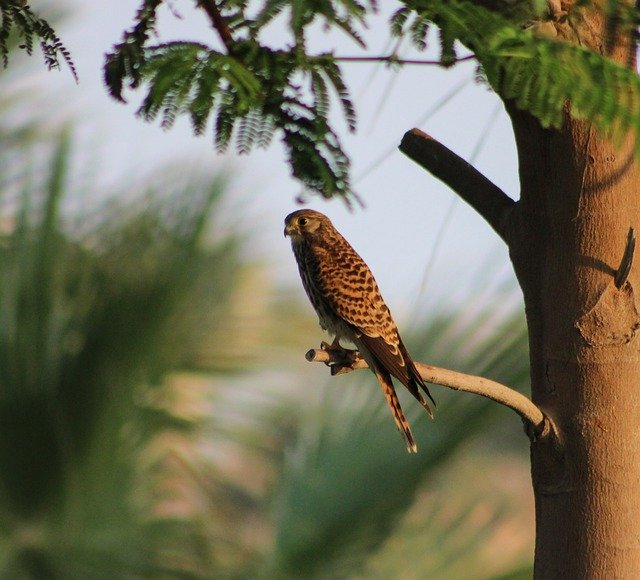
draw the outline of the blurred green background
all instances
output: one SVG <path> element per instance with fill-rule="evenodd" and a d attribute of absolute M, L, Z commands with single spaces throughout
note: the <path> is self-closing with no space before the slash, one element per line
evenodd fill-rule
<path fill-rule="evenodd" d="M 90 171 L 74 168 L 74 125 L 43 121 L 43 112 L 35 105 L 32 115 L 15 115 L 15 105 L 35 96 L 20 80 L 33 66 L 22 56 L 0 75 L 0 488 L 0 578 L 444 578 L 530 578 L 534 513 L 528 473 L 527 443 L 516 416 L 478 398 L 433 387 L 438 406 L 434 422 L 400 392 L 419 445 L 418 456 L 407 455 L 374 378 L 367 371 L 330 379 L 326 367 L 305 363 L 303 353 L 324 338 L 299 286 L 283 288 L 273 282 L 266 260 L 252 258 L 252 233 L 229 211 L 227 174 L 182 167 L 150 168 L 139 176 L 121 176 L 122 188 L 95 194 Z M 443 303 L 403 333 L 415 359 L 489 377 L 526 391 L 528 380 L 526 329 L 514 286 L 491 284 L 491 266 L 478 268 L 477 295 L 464 305 Z M 105 203 L 82 203 L 89 195 Z"/>

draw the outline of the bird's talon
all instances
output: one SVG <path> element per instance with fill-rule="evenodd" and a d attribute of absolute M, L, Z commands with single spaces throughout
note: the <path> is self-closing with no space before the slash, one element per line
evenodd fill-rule
<path fill-rule="evenodd" d="M 322 350 L 331 354 L 332 361 L 345 359 L 351 351 L 343 347 L 336 341 L 334 341 L 330 344 L 322 340 L 320 347 Z"/>

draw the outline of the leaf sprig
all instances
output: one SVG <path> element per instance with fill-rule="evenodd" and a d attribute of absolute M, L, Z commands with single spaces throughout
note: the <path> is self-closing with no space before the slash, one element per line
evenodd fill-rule
<path fill-rule="evenodd" d="M 326 197 L 338 195 L 350 201 L 349 161 L 329 120 L 330 106 L 333 99 L 340 103 L 349 131 L 355 131 L 356 114 L 340 69 L 332 54 L 308 55 L 305 51 L 306 27 L 315 20 L 339 27 L 358 43 L 362 42 L 355 26 L 363 24 L 367 11 L 375 9 L 375 3 L 363 4 L 349 0 L 327 0 L 312 4 L 269 1 L 252 20 L 245 15 L 246 2 L 198 2 L 199 6 L 207 13 L 218 32 L 226 52 L 198 42 L 181 41 L 149 44 L 161 0 L 145 0 L 136 15 L 136 23 L 107 57 L 103 74 L 111 96 L 123 102 L 125 84 L 132 90 L 144 85 L 147 92 L 137 113 L 148 122 L 159 118 L 162 127 L 170 128 L 179 116 L 189 116 L 196 135 L 204 133 L 212 116 L 215 147 L 224 152 L 234 137 L 238 153 L 247 153 L 255 147 L 267 147 L 277 132 L 285 146 L 293 175 L 309 189 Z M 290 14 L 290 29 L 294 43 L 290 48 L 278 50 L 261 44 L 257 39 L 259 31 L 288 7 Z"/>
<path fill-rule="evenodd" d="M 147 92 L 137 113 L 148 122 L 159 119 L 162 126 L 169 129 L 180 115 L 189 117 L 196 134 L 203 134 L 211 121 L 216 149 L 224 151 L 234 139 L 239 153 L 248 153 L 255 147 L 266 147 L 277 134 L 284 143 L 293 175 L 309 189 L 327 198 L 337 195 L 349 202 L 353 198 L 349 178 L 349 160 L 330 121 L 331 105 L 339 102 L 349 131 L 355 130 L 356 113 L 334 53 L 311 55 L 307 49 L 307 36 L 314 23 L 343 31 L 357 44 L 364 46 L 362 31 L 369 15 L 377 9 L 376 3 L 351 0 L 265 0 L 257 11 L 249 13 L 247 0 L 197 0 L 196 4 L 208 18 L 221 41 L 222 47 L 187 41 L 150 43 L 156 35 L 157 10 L 164 0 L 143 0 L 134 25 L 106 58 L 105 81 L 113 98 L 124 100 L 125 85 L 132 90 L 144 86 Z M 532 17 L 543 21 L 553 16 L 541 13 L 539 0 L 518 11 L 496 12 L 468 0 L 406 0 L 390 19 L 391 35 L 411 39 L 416 49 L 425 50 L 433 29 L 438 35 L 440 53 L 439 64 L 448 68 L 459 61 L 456 50 L 461 43 L 473 52 L 488 83 L 503 98 L 536 116 L 545 127 L 560 128 L 568 110 L 574 117 L 587 119 L 607 134 L 619 140 L 630 131 L 640 130 L 640 83 L 636 72 L 586 48 L 540 35 L 526 26 Z M 611 0 L 605 11 L 611 20 L 610 35 L 621 27 L 637 28 L 639 9 L 623 6 L 619 0 Z M 263 44 L 260 33 L 277 18 L 287 22 L 290 43 L 279 49 Z"/>
<path fill-rule="evenodd" d="M 503 99 L 513 101 L 517 107 L 537 117 L 545 128 L 560 128 L 564 121 L 568 102 L 570 114 L 576 119 L 587 119 L 607 135 L 619 141 L 629 132 L 640 130 L 640 79 L 635 71 L 581 46 L 537 35 L 531 30 L 523 28 L 502 15 L 465 0 L 414 0 L 395 13 L 391 21 L 392 31 L 398 36 L 410 33 L 419 49 L 423 45 L 428 29 L 424 29 L 424 22 L 437 23 L 443 42 L 441 59 L 445 61 L 453 53 L 453 40 L 458 40 L 474 52 L 490 85 Z"/>
<path fill-rule="evenodd" d="M 61 59 L 66 64 L 75 80 L 78 81 L 78 75 L 70 53 L 47 21 L 34 13 L 25 1 L 19 0 L 0 0 L 0 60 L 5 69 L 9 63 L 10 36 L 15 33 L 19 39 L 19 47 L 31 55 L 37 38 L 46 66 L 50 70 L 61 68 Z"/>

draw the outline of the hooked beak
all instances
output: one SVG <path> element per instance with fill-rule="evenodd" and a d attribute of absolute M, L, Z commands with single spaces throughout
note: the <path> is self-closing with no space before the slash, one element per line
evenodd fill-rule
<path fill-rule="evenodd" d="M 295 233 L 296 230 L 295 229 L 291 224 L 286 224 L 284 230 L 284 235 L 285 237 L 290 236 Z"/>

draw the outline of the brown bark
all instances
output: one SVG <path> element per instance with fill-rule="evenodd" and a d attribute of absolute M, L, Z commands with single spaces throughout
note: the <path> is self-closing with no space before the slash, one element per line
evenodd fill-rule
<path fill-rule="evenodd" d="M 618 151 L 583 123 L 570 121 L 562 134 L 545 132 L 523 113 L 511 111 L 519 151 L 522 192 L 516 218 L 522 227 L 516 228 L 510 246 L 513 263 L 524 293 L 530 337 L 533 401 L 553 419 L 563 446 L 559 455 L 546 445 L 532 444 L 532 477 L 536 501 L 537 538 L 535 563 L 536 578 L 632 578 L 640 574 L 640 463 L 637 459 L 638 429 L 640 422 L 640 359 L 636 337 L 640 323 L 634 290 L 639 282 L 637 271 L 632 270 L 626 283 L 618 290 L 614 277 L 630 224 L 635 226 L 640 212 L 640 177 L 631 142 Z"/>
<path fill-rule="evenodd" d="M 473 205 L 507 242 L 516 275 L 523 291 L 529 332 L 533 402 L 549 417 L 555 429 L 551 436 L 538 438 L 531 446 L 532 476 L 536 507 L 535 579 L 640 578 L 640 374 L 639 313 L 640 271 L 632 267 L 626 280 L 618 272 L 630 225 L 637 229 L 640 216 L 640 169 L 635 153 L 635 141 L 631 136 L 618 149 L 587 123 L 567 117 L 563 130 L 544 130 L 536 119 L 507 102 L 519 153 L 520 199 L 508 212 L 506 222 L 482 208 L 497 206 L 501 196 L 484 189 L 487 199 Z M 618 30 L 614 42 L 606 42 L 606 29 L 601 10 L 594 5 L 579 18 L 559 18 L 554 24 L 559 39 L 580 43 L 623 63 L 633 62 L 629 30 Z M 466 200 L 462 185 L 449 180 L 427 156 L 420 163 L 448 183 Z M 413 158 L 418 149 L 402 150 Z"/>
<path fill-rule="evenodd" d="M 535 569 L 536 578 L 636 578 L 640 570 L 640 462 L 636 461 L 637 426 L 640 422 L 640 358 L 636 336 L 640 328 L 640 316 L 635 295 L 639 274 L 629 266 L 634 243 L 630 225 L 635 225 L 640 214 L 640 175 L 632 140 L 618 150 L 583 123 L 569 120 L 564 131 L 544 131 L 531 116 L 510 108 L 519 149 L 522 186 L 521 200 L 510 208 L 498 188 L 482 187 L 484 180 L 475 170 L 464 173 L 441 171 L 444 165 L 458 166 L 459 158 L 427 135 L 414 130 L 406 134 L 401 150 L 449 185 L 480 212 L 509 245 L 512 261 L 524 294 L 529 329 L 533 402 L 543 411 L 549 428 L 535 435 L 532 447 L 532 478 L 536 500 L 537 534 Z M 424 147 L 405 145 L 412 139 L 424 139 Z M 456 377 L 456 384 L 467 384 L 467 377 Z M 447 158 L 433 158 L 434 148 Z M 472 391 L 487 396 L 481 388 Z M 347 360 L 349 368 L 360 368 Z"/>
<path fill-rule="evenodd" d="M 640 576 L 640 463 L 638 456 L 640 413 L 640 357 L 637 337 L 640 321 L 635 290 L 640 282 L 637 268 L 619 289 L 614 280 L 630 224 L 635 227 L 640 215 L 640 173 L 631 137 L 618 149 L 587 124 L 567 118 L 563 131 L 546 131 L 530 116 L 507 104 L 514 128 L 519 158 L 521 198 L 515 213 L 509 246 L 513 264 L 524 294 L 529 329 L 533 400 L 554 421 L 562 446 L 558 449 L 541 442 L 532 444 L 531 453 L 537 524 L 535 563 L 535 578 L 632 578 Z M 586 13 L 576 32 L 593 49 L 603 52 L 604 24 L 599 13 Z M 627 61 L 628 43 L 623 39 L 610 55 L 623 63 Z"/>

